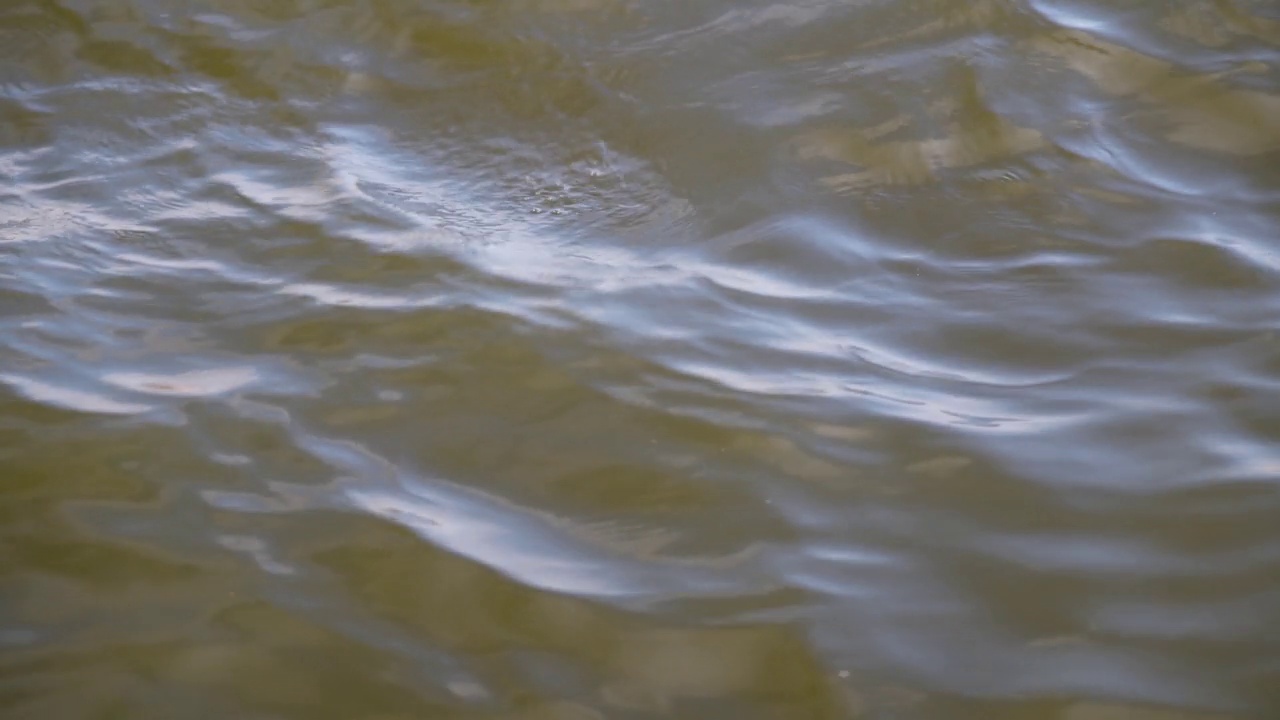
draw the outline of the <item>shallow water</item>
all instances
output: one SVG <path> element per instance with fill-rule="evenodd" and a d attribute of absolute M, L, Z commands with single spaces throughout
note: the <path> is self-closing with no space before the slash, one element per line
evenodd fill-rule
<path fill-rule="evenodd" d="M 5 718 L 672 718 L 1173 720 L 1280 717 L 1280 13 L 1268 0 L 853 0 L 369 0 L 9 0 L 0 14 L 0 712 Z"/>

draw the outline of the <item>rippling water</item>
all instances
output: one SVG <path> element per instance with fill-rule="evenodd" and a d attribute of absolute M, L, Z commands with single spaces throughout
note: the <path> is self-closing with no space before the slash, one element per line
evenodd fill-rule
<path fill-rule="evenodd" d="M 7 0 L 0 12 L 0 705 L 5 718 L 671 718 L 1172 720 L 1280 717 L 1280 9 L 1270 0 L 505 0 Z"/>

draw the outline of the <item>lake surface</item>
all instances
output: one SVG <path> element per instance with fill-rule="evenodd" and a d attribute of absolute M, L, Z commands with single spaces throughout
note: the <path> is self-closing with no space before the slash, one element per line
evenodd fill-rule
<path fill-rule="evenodd" d="M 0 11 L 0 714 L 7 719 L 222 718 L 336 720 L 483 719 L 1263 720 L 1280 717 L 1280 9 L 1270 0 L 7 0 Z"/>

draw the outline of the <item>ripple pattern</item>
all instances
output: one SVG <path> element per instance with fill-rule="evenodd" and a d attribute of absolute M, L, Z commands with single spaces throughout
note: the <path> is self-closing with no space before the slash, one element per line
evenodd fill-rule
<path fill-rule="evenodd" d="M 1059 720 L 1263 720 L 1280 711 L 1280 482 L 1280 15 L 1263 0 L 1109 3 L 1098 0 L 648 1 L 15 0 L 0 11 L 0 544 L 0 710 L 6 717 L 213 716 L 341 718 L 1055 718 Z"/>

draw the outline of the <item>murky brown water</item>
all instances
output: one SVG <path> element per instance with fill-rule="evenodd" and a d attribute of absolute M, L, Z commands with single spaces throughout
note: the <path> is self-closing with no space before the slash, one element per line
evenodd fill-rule
<path fill-rule="evenodd" d="M 7 718 L 538 719 L 1190 720 L 1280 717 L 1280 4 L 1267 0 L 4 0 L 0 19 L 0 716 Z"/>

